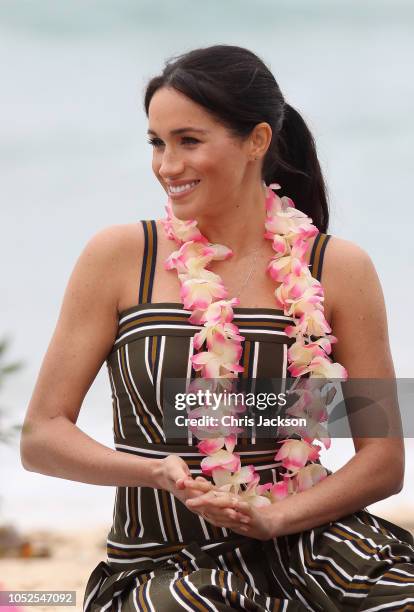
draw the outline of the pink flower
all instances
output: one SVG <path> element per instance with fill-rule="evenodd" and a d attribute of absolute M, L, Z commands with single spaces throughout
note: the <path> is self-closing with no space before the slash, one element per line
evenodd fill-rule
<path fill-rule="evenodd" d="M 173 216 L 171 199 L 169 198 L 166 208 L 167 214 L 167 219 L 162 221 L 164 229 L 169 239 L 176 240 L 180 242 L 186 242 L 192 240 L 200 241 L 207 243 L 207 240 L 202 235 L 197 226 L 197 221 L 194 220 L 182 221 Z"/>
<path fill-rule="evenodd" d="M 223 449 L 224 443 L 224 437 L 216 437 L 218 438 L 207 440 L 203 440 L 199 442 L 197 446 L 200 452 L 207 455 L 212 455 L 219 450 Z"/>
<path fill-rule="evenodd" d="M 238 491 L 238 494 L 241 500 L 248 503 L 253 507 L 262 507 L 270 504 L 271 501 L 266 493 L 259 492 L 259 488 L 258 484 L 260 479 L 259 473 L 255 472 L 253 466 L 246 466 L 251 469 L 252 476 L 245 490 Z"/>
<path fill-rule="evenodd" d="M 239 492 L 241 484 L 248 484 L 255 478 L 255 469 L 253 465 L 248 465 L 241 468 L 232 475 L 229 471 L 222 467 L 217 468 L 212 471 L 212 476 L 215 484 L 218 488 L 230 490 L 237 494 Z"/>
<path fill-rule="evenodd" d="M 239 298 L 233 298 L 230 300 L 219 300 L 210 304 L 204 312 L 203 314 L 202 321 L 204 323 L 208 323 L 212 324 L 221 322 L 222 323 L 228 323 L 232 321 L 233 317 L 233 307 L 239 304 Z"/>
<path fill-rule="evenodd" d="M 206 340 L 209 351 L 210 350 L 214 350 L 215 344 L 219 339 L 222 340 L 230 339 L 234 341 L 243 341 L 244 337 L 238 334 L 238 329 L 234 324 L 228 323 L 223 324 L 217 323 L 219 324 L 208 325 L 206 324 L 203 329 L 194 336 L 194 346 L 198 351 Z"/>
<path fill-rule="evenodd" d="M 330 388 L 324 393 L 321 392 L 320 386 L 317 380 L 311 378 L 302 380 L 308 384 L 296 389 L 294 394 L 300 397 L 295 403 L 287 408 L 286 413 L 297 418 L 303 418 L 306 422 L 306 426 L 302 427 L 285 427 L 280 431 L 281 435 L 299 434 L 306 442 L 311 443 L 318 439 L 327 449 L 331 446 L 331 441 L 325 424 L 328 419 L 328 414 L 327 407 L 332 401 L 337 392 L 335 387 Z"/>
<path fill-rule="evenodd" d="M 286 235 L 291 241 L 297 238 L 306 239 L 310 238 L 318 234 L 318 229 L 312 225 L 312 220 L 303 212 L 295 208 L 293 201 L 284 195 L 281 199 L 275 193 L 272 198 L 269 194 L 269 198 L 266 202 L 267 218 L 265 225 L 266 229 L 269 233 Z"/>
<path fill-rule="evenodd" d="M 220 450 L 212 455 L 204 458 L 201 462 L 201 468 L 203 473 L 207 475 L 211 475 L 214 469 L 221 468 L 231 472 L 239 471 L 240 467 L 240 456 L 230 453 L 226 450 Z"/>
<path fill-rule="evenodd" d="M 290 337 L 301 335 L 311 335 L 317 337 L 324 335 L 331 332 L 331 329 L 324 316 L 323 312 L 320 310 L 311 310 L 313 311 L 302 314 L 297 322 L 292 326 L 285 327 L 285 333 Z"/>
<path fill-rule="evenodd" d="M 311 377 L 319 377 L 331 379 L 332 378 L 337 378 L 346 380 L 348 376 L 347 370 L 343 366 L 338 363 L 332 363 L 329 358 L 317 354 L 309 363 L 307 366 L 303 365 L 298 367 L 292 365 L 287 368 L 293 376 L 301 376 L 309 372 L 311 373 Z"/>
<path fill-rule="evenodd" d="M 165 269 L 169 270 L 176 269 L 180 273 L 187 273 L 190 262 L 194 262 L 198 263 L 200 268 L 202 267 L 211 260 L 211 255 L 205 245 L 202 242 L 188 241 L 181 246 L 179 250 L 173 252 L 165 261 Z"/>
<path fill-rule="evenodd" d="M 210 378 L 218 378 L 221 373 L 221 368 L 234 373 L 243 371 L 243 367 L 238 364 L 242 351 L 240 344 L 232 341 L 217 337 L 214 342 L 214 349 L 197 354 L 192 357 L 193 368 L 197 371 L 202 370 L 205 377 Z"/>
<path fill-rule="evenodd" d="M 281 235 L 275 234 L 270 233 L 272 232 L 265 232 L 264 237 L 268 239 L 272 240 L 272 246 L 274 250 L 278 256 L 284 256 L 290 254 L 290 244 L 289 240 L 285 237 Z"/>
<path fill-rule="evenodd" d="M 233 252 L 227 247 L 223 245 L 217 244 L 210 244 L 209 242 L 208 246 L 211 251 L 212 251 L 213 255 L 212 259 L 217 260 L 225 260 L 230 258 L 233 254 Z"/>
<path fill-rule="evenodd" d="M 183 282 L 181 288 L 181 298 L 184 304 L 184 308 L 189 309 L 205 309 L 210 305 L 214 298 L 222 298 L 227 296 L 227 292 L 221 282 L 210 281 L 201 279 L 193 278 Z"/>
<path fill-rule="evenodd" d="M 304 314 L 312 312 L 316 309 L 322 309 L 322 303 L 324 299 L 323 295 L 321 295 L 320 288 L 316 286 L 310 286 L 300 295 L 291 297 L 285 300 L 286 307 L 286 313 L 288 316 L 299 317 Z M 298 287 L 299 283 L 296 283 L 296 287 Z M 278 292 L 279 288 L 275 291 Z"/>
<path fill-rule="evenodd" d="M 257 493 L 268 497 L 272 503 L 283 499 L 288 496 L 289 492 L 289 484 L 288 479 L 285 479 L 274 484 L 270 482 L 263 485 L 257 486 Z"/>
<path fill-rule="evenodd" d="M 327 472 L 325 468 L 319 464 L 312 464 L 307 466 L 300 469 L 296 475 L 297 484 L 299 492 L 309 489 L 322 480 L 328 476 Z"/>
<path fill-rule="evenodd" d="M 291 260 L 290 256 L 285 256 L 283 257 L 277 257 L 273 258 L 268 265 L 267 270 L 270 275 L 272 279 L 278 282 L 284 282 L 285 278 L 291 271 Z"/>
<path fill-rule="evenodd" d="M 296 471 L 305 465 L 309 460 L 313 461 L 317 459 L 319 456 L 320 449 L 317 447 L 302 440 L 284 440 L 281 447 L 275 456 L 275 461 L 282 460 L 283 467 L 292 471 Z"/>
<path fill-rule="evenodd" d="M 300 336 L 288 350 L 288 359 L 292 362 L 288 369 L 292 376 L 300 376 L 305 373 L 307 368 L 316 356 L 324 356 L 325 354 L 323 350 L 317 342 L 310 343 L 306 344 Z"/>

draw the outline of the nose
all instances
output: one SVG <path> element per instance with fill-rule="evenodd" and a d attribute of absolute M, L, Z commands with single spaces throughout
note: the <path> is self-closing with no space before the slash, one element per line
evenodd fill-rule
<path fill-rule="evenodd" d="M 181 158 L 179 154 L 173 152 L 172 150 L 165 147 L 164 151 L 162 155 L 161 162 L 159 168 L 159 172 L 160 176 L 164 179 L 170 178 L 183 173 L 184 165 L 183 159 Z"/>

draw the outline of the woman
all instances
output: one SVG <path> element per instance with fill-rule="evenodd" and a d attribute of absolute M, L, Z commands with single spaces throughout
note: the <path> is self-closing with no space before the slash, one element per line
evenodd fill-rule
<path fill-rule="evenodd" d="M 169 220 L 111 227 L 94 236 L 81 255 L 68 284 L 57 327 L 47 353 L 27 412 L 21 459 L 26 469 L 72 480 L 117 487 L 112 528 L 108 536 L 108 560 L 95 567 L 85 591 L 84 610 L 321 610 L 414 610 L 414 546 L 410 533 L 365 511 L 365 506 L 402 490 L 405 452 L 401 438 L 354 438 L 356 454 L 342 469 L 308 488 L 259 508 L 201 475 L 200 462 L 203 456 L 192 437 L 186 443 L 170 444 L 163 428 L 163 396 L 167 379 L 190 379 L 203 368 L 199 355 L 200 301 L 191 301 L 180 266 L 191 265 L 175 254 L 180 231 L 196 232 L 200 254 L 197 272 L 212 284 L 220 277 L 213 303 L 226 296 L 240 300 L 230 304 L 235 326 L 227 328 L 236 356 L 228 368 L 232 375 L 257 378 L 287 378 L 287 347 L 293 344 L 286 325 L 293 320 L 275 305 L 276 268 L 272 279 L 266 271 L 276 245 L 263 237 L 266 216 L 278 201 L 267 186 L 276 181 L 301 211 L 311 218 L 319 233 L 308 232 L 301 258 L 324 289 L 323 313 L 336 339 L 333 356 L 350 378 L 394 378 L 383 297 L 376 272 L 366 252 L 350 242 L 327 235 L 328 213 L 325 189 L 312 137 L 301 116 L 285 100 L 272 74 L 256 55 L 240 47 L 220 45 L 187 53 L 166 64 L 162 75 L 151 80 L 144 95 L 155 176 L 169 197 Z M 106 359 L 112 391 L 116 451 L 100 445 L 75 426 L 84 395 Z M 282 470 L 275 456 L 275 441 L 241 441 L 225 456 L 239 455 L 242 466 L 253 465 L 262 482 L 279 483 Z M 195 219 L 197 226 L 181 223 Z"/>

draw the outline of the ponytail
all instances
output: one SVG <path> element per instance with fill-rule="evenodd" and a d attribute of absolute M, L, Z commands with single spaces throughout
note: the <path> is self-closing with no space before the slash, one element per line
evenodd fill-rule
<path fill-rule="evenodd" d="M 284 103 L 281 128 L 278 134 L 274 134 L 264 162 L 263 171 L 263 178 L 267 184 L 278 182 L 282 186 L 277 195 L 287 195 L 294 201 L 296 207 L 312 218 L 314 225 L 324 234 L 327 230 L 329 221 L 329 212 L 326 189 L 316 151 L 316 147 L 314 139 L 302 116 L 290 104 Z"/>

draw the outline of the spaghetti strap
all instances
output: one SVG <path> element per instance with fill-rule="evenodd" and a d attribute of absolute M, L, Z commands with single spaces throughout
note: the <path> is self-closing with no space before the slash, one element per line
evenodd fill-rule
<path fill-rule="evenodd" d="M 311 253 L 309 267 L 310 267 L 311 275 L 319 281 L 321 281 L 323 261 L 326 247 L 331 235 L 323 233 L 318 233 L 314 241 Z"/>
<path fill-rule="evenodd" d="M 143 304 L 151 302 L 157 255 L 157 229 L 155 220 L 141 220 L 143 226 L 144 234 L 144 248 L 139 289 L 138 303 Z M 314 241 L 311 253 L 309 266 L 312 276 L 320 281 L 322 274 L 323 261 L 326 247 L 331 235 L 319 232 Z"/>
<path fill-rule="evenodd" d="M 153 220 L 142 220 L 141 222 L 143 226 L 144 234 L 144 248 L 139 289 L 138 304 L 151 303 L 152 292 L 154 279 L 157 254 L 157 231 L 156 222 Z"/>

